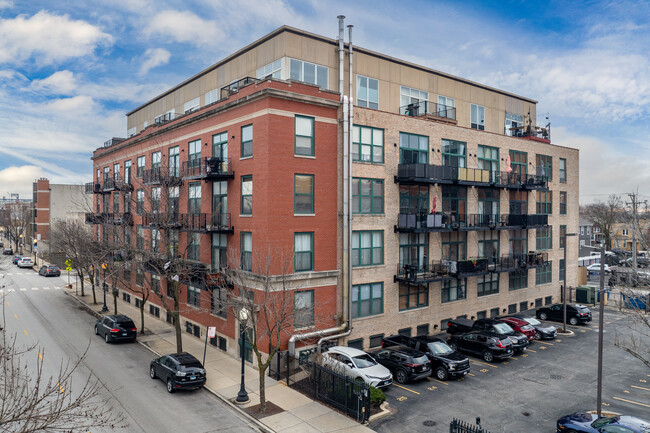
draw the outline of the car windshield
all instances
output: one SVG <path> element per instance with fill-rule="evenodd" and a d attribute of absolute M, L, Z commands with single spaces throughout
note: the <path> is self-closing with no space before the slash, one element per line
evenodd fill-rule
<path fill-rule="evenodd" d="M 431 352 L 436 355 L 447 355 L 452 353 L 453 351 L 446 343 L 442 342 L 433 342 L 428 344 L 428 347 Z"/>
<path fill-rule="evenodd" d="M 364 354 L 365 355 L 360 355 L 352 358 L 354 363 L 357 368 L 367 368 L 376 365 L 376 363 L 372 357 L 370 355 Z"/>
<path fill-rule="evenodd" d="M 619 420 L 619 417 L 603 417 L 594 421 L 591 425 L 593 428 L 597 428 L 610 424 Z"/>
<path fill-rule="evenodd" d="M 536 319 L 531 317 L 532 318 L 525 318 L 524 320 L 530 324 L 530 325 L 537 326 L 541 325 L 541 322 Z"/>
<path fill-rule="evenodd" d="M 494 324 L 494 328 L 498 334 L 509 334 L 513 332 L 512 328 L 508 325 L 504 323 L 497 323 L 499 324 Z"/>
<path fill-rule="evenodd" d="M 529 324 L 527 325 L 525 325 L 520 328 L 523 330 L 532 330 L 533 328 L 533 326 Z"/>

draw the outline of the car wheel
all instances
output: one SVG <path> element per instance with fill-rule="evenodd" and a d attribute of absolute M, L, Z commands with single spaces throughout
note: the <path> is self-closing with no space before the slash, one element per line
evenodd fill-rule
<path fill-rule="evenodd" d="M 403 370 L 402 369 L 398 369 L 395 373 L 395 378 L 398 383 L 403 384 L 407 382 L 408 381 L 408 377 L 407 373 Z"/>
<path fill-rule="evenodd" d="M 569 431 L 568 429 L 566 433 L 579 433 L 574 430 L 570 429 Z"/>
<path fill-rule="evenodd" d="M 447 380 L 448 374 L 444 367 L 438 367 L 436 370 L 436 376 L 439 380 L 443 381 Z"/>
<path fill-rule="evenodd" d="M 488 362 L 492 362 L 494 360 L 494 356 L 492 352 L 488 350 L 487 350 L 483 352 L 483 357 L 484 361 Z"/>
<path fill-rule="evenodd" d="M 150 369 L 150 378 L 152 379 L 156 379 L 156 377 L 155 370 L 153 366 L 151 366 Z"/>
<path fill-rule="evenodd" d="M 574 326 L 578 324 L 578 322 L 577 318 L 573 317 L 572 316 L 569 320 L 569 323 Z"/>
<path fill-rule="evenodd" d="M 108 343 L 110 342 L 109 335 L 107 332 L 105 335 L 105 342 Z"/>
<path fill-rule="evenodd" d="M 542 336 L 540 332 L 538 331 L 536 331 L 535 334 L 535 339 L 540 340 L 542 339 Z"/>
<path fill-rule="evenodd" d="M 99 335 L 99 332 L 97 327 L 95 324 L 94 329 L 95 335 Z"/>
<path fill-rule="evenodd" d="M 548 317 L 546 313 L 545 312 L 541 312 L 540 314 L 539 312 L 539 319 L 542 320 L 547 320 Z"/>
<path fill-rule="evenodd" d="M 450 348 L 454 351 L 458 351 L 458 348 L 456 344 L 454 343 L 450 343 L 448 344 Z"/>
<path fill-rule="evenodd" d="M 171 379 L 167 379 L 167 389 L 168 393 L 173 393 L 174 391 L 173 384 Z"/>

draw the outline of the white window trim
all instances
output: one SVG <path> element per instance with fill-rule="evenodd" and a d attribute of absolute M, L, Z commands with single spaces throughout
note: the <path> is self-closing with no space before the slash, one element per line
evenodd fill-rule
<path fill-rule="evenodd" d="M 184 114 L 185 114 L 189 113 L 198 109 L 200 105 L 200 97 L 198 97 L 186 102 L 184 105 Z"/>

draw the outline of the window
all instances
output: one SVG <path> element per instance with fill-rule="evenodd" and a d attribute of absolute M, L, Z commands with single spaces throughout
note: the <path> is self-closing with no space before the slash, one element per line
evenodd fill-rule
<path fill-rule="evenodd" d="M 442 331 L 444 331 L 448 329 L 448 322 L 452 320 L 451 316 L 450 318 L 448 318 L 441 320 L 440 325 L 441 332 Z"/>
<path fill-rule="evenodd" d="M 257 69 L 256 74 L 256 78 L 261 79 L 269 77 L 280 79 L 282 78 L 282 59 L 278 59 L 273 62 L 266 65 Z"/>
<path fill-rule="evenodd" d="M 429 324 L 421 324 L 423 325 L 418 325 L 416 328 L 416 335 L 419 336 L 424 335 L 428 335 L 429 333 Z"/>
<path fill-rule="evenodd" d="M 213 270 L 221 270 L 227 267 L 227 235 L 223 233 L 212 233 L 212 253 L 211 264 Z"/>
<path fill-rule="evenodd" d="M 185 114 L 189 113 L 198 109 L 200 104 L 200 97 L 197 97 L 189 101 L 184 104 L 184 112 Z"/>
<path fill-rule="evenodd" d="M 161 187 L 155 187 L 151 188 L 151 198 L 150 203 L 151 211 L 155 213 L 156 213 L 160 212 L 161 206 Z"/>
<path fill-rule="evenodd" d="M 120 165 L 121 164 L 117 163 L 113 165 L 113 177 L 115 181 L 119 181 L 120 177 Z"/>
<path fill-rule="evenodd" d="M 492 180 L 499 171 L 499 149 L 494 147 L 479 145 L 478 148 L 478 168 L 484 170 L 488 170 L 492 173 L 490 175 Z"/>
<path fill-rule="evenodd" d="M 251 175 L 246 176 L 241 176 L 241 206 L 240 213 L 243 215 L 252 215 L 253 195 L 253 180 Z"/>
<path fill-rule="evenodd" d="M 400 132 L 400 164 L 417 164 L 419 163 L 424 164 L 428 163 L 429 141 L 429 137 L 425 136 Z"/>
<path fill-rule="evenodd" d="M 370 127 L 354 125 L 353 130 L 353 142 L 352 155 L 353 161 L 357 161 L 373 163 L 378 163 L 380 164 L 384 162 L 384 130 Z"/>
<path fill-rule="evenodd" d="M 403 328 L 398 330 L 398 335 L 401 335 L 409 337 L 411 336 L 411 328 Z"/>
<path fill-rule="evenodd" d="M 127 131 L 127 136 L 130 137 L 134 136 L 137 132 L 137 127 L 134 126 L 134 127 L 129 128 Z"/>
<path fill-rule="evenodd" d="M 563 282 L 564 282 L 565 278 L 565 263 L 564 259 L 560 259 L 559 264 L 559 280 Z"/>
<path fill-rule="evenodd" d="M 568 181 L 567 180 L 566 159 L 560 157 L 559 162 L 559 182 L 561 183 L 565 183 Z"/>
<path fill-rule="evenodd" d="M 119 192 L 115 192 L 113 195 L 113 213 L 115 214 L 119 214 Z"/>
<path fill-rule="evenodd" d="M 187 256 L 189 260 L 200 261 L 200 249 L 201 233 L 191 233 L 191 235 L 188 234 L 188 240 L 189 242 Z"/>
<path fill-rule="evenodd" d="M 136 228 L 136 245 L 137 249 L 142 250 L 144 249 L 144 229 L 142 226 L 138 225 Z"/>
<path fill-rule="evenodd" d="M 144 282 L 144 274 L 142 270 L 138 267 L 137 269 L 136 267 L 136 273 L 135 284 L 138 286 L 143 286 Z"/>
<path fill-rule="evenodd" d="M 560 240 L 560 248 L 564 248 L 565 247 L 566 239 L 566 234 L 567 226 L 565 225 L 560 225 L 560 234 L 559 232 Z"/>
<path fill-rule="evenodd" d="M 131 160 L 127 160 L 124 164 L 124 183 L 129 184 L 131 184 L 131 168 L 132 164 Z"/>
<path fill-rule="evenodd" d="M 188 143 L 188 168 L 192 168 L 200 166 L 201 148 L 201 140 L 195 140 Z"/>
<path fill-rule="evenodd" d="M 497 307 L 490 309 L 490 316 L 491 318 L 495 318 L 499 316 L 499 308 Z"/>
<path fill-rule="evenodd" d="M 324 66 L 319 65 L 294 59 L 290 59 L 290 79 L 293 80 L 303 81 L 308 83 L 317 85 L 325 89 L 328 89 L 328 68 Z"/>
<path fill-rule="evenodd" d="M 159 295 L 160 293 L 160 277 L 157 275 L 153 275 L 152 273 L 151 278 L 151 288 L 154 293 Z"/>
<path fill-rule="evenodd" d="M 140 179 L 143 175 L 145 167 L 145 156 L 139 156 L 137 159 L 136 176 Z"/>
<path fill-rule="evenodd" d="M 451 302 L 453 301 L 466 299 L 466 279 L 453 279 L 451 280 L 447 280 L 442 282 L 441 294 L 442 300 L 441 298 L 442 303 Z"/>
<path fill-rule="evenodd" d="M 188 184 L 188 213 L 193 214 L 201 214 L 201 182 L 194 182 Z"/>
<path fill-rule="evenodd" d="M 168 188 L 168 195 L 167 200 L 168 198 L 167 209 L 167 217 L 170 222 L 178 222 L 179 206 L 179 199 L 180 187 L 176 186 Z"/>
<path fill-rule="evenodd" d="M 487 318 L 487 311 L 485 310 L 481 310 L 483 311 L 478 311 L 476 316 L 478 321 L 478 319 L 483 319 Z"/>
<path fill-rule="evenodd" d="M 216 157 L 220 157 L 224 162 L 228 156 L 228 137 L 227 132 L 222 132 L 224 133 L 217 134 L 212 137 L 213 144 L 212 147 L 212 156 Z"/>
<path fill-rule="evenodd" d="M 353 214 L 383 214 L 384 190 L 384 184 L 382 179 L 353 178 L 352 183 L 352 193 L 353 197 L 352 210 Z"/>
<path fill-rule="evenodd" d="M 437 113 L 439 117 L 454 119 L 456 118 L 455 101 L 453 98 L 442 96 L 438 96 L 438 109 Z"/>
<path fill-rule="evenodd" d="M 508 309 L 508 314 L 513 314 L 517 312 L 517 304 L 509 304 Z"/>
<path fill-rule="evenodd" d="M 537 201 L 536 208 L 537 214 L 541 214 L 552 215 L 552 191 L 537 191 Z"/>
<path fill-rule="evenodd" d="M 136 192 L 136 214 L 138 215 L 142 215 L 144 210 L 144 190 L 139 188 Z"/>
<path fill-rule="evenodd" d="M 294 268 L 295 272 L 305 271 L 309 271 L 313 270 L 313 231 L 308 233 L 295 233 L 294 238 Z"/>
<path fill-rule="evenodd" d="M 629 236 L 629 230 L 627 229 L 622 229 L 622 235 L 625 236 Z"/>
<path fill-rule="evenodd" d="M 400 283 L 399 288 L 399 310 L 403 311 L 428 306 L 429 304 L 429 293 L 428 284 L 418 284 L 420 285 L 405 283 Z"/>
<path fill-rule="evenodd" d="M 152 168 L 155 169 L 159 169 L 161 165 L 161 152 L 159 151 L 157 152 L 153 152 L 152 155 Z"/>
<path fill-rule="evenodd" d="M 560 191 L 559 193 L 560 207 L 560 215 L 566 215 L 567 213 L 567 192 L 565 191 Z"/>
<path fill-rule="evenodd" d="M 349 340 L 348 343 L 348 347 L 354 348 L 359 350 L 363 350 L 363 338 L 357 338 L 359 339 Z"/>
<path fill-rule="evenodd" d="M 499 231 L 491 230 L 487 231 L 481 231 L 477 232 L 478 246 L 478 257 L 487 258 L 489 264 L 495 264 L 498 262 L 500 253 L 499 244 Z"/>
<path fill-rule="evenodd" d="M 362 266 L 379 265 L 383 264 L 383 231 L 380 230 L 376 231 L 353 231 L 352 236 L 352 266 Z"/>
<path fill-rule="evenodd" d="M 357 94 L 356 105 L 363 107 L 374 109 L 378 109 L 378 80 L 376 79 L 365 77 L 357 74 Z"/>
<path fill-rule="evenodd" d="M 528 215 L 528 195 L 527 191 L 515 191 L 511 190 L 509 193 L 509 210 L 510 214 L 517 215 Z"/>
<path fill-rule="evenodd" d="M 429 239 L 428 233 L 400 233 L 399 238 L 400 245 L 399 258 L 399 264 L 400 268 L 404 268 L 407 264 L 411 269 L 415 268 L 416 271 L 428 270 L 428 261 Z"/>
<path fill-rule="evenodd" d="M 512 230 L 510 233 L 510 255 L 519 255 L 528 253 L 528 247 L 527 242 L 528 238 L 528 234 L 527 230 L 523 229 L 516 230 Z"/>
<path fill-rule="evenodd" d="M 442 162 L 444 166 L 455 167 L 465 167 L 466 143 L 458 141 L 443 139 L 442 142 Z"/>
<path fill-rule="evenodd" d="M 403 214 L 411 214 L 420 215 L 429 213 L 429 187 L 422 185 L 403 185 L 399 185 L 399 212 Z"/>
<path fill-rule="evenodd" d="M 314 156 L 314 119 L 315 118 L 295 115 L 295 140 L 294 151 L 295 155 Z"/>
<path fill-rule="evenodd" d="M 551 283 L 552 279 L 552 261 L 547 261 L 541 266 L 536 269 L 536 284 L 538 285 Z"/>
<path fill-rule="evenodd" d="M 523 301 L 519 303 L 520 312 L 526 311 L 528 309 L 528 305 L 527 301 Z"/>
<path fill-rule="evenodd" d="M 528 288 L 527 287 L 528 270 L 524 269 L 520 270 L 513 271 L 509 273 L 509 290 L 516 290 Z"/>
<path fill-rule="evenodd" d="M 384 334 L 378 334 L 374 335 L 369 336 L 369 347 L 372 348 L 379 347 L 382 345 L 382 341 L 384 337 Z"/>
<path fill-rule="evenodd" d="M 159 253 L 160 251 L 161 235 L 159 230 L 154 228 L 152 228 L 150 232 L 151 250 L 153 252 Z"/>
<path fill-rule="evenodd" d="M 241 158 L 252 157 L 253 155 L 253 125 L 246 125 L 241 128 Z"/>
<path fill-rule="evenodd" d="M 523 126 L 523 116 L 506 112 L 505 115 L 505 134 L 509 136 L 519 136 L 519 129 L 512 129 L 514 128 L 518 128 Z"/>
<path fill-rule="evenodd" d="M 294 213 L 299 214 L 314 214 L 314 176 L 310 175 L 296 174 L 294 177 Z"/>
<path fill-rule="evenodd" d="M 400 114 L 404 114 L 412 116 L 416 116 L 421 114 L 425 114 L 429 112 L 427 105 L 428 105 L 428 92 L 410 88 L 405 86 L 400 86 Z"/>
<path fill-rule="evenodd" d="M 444 260 L 457 261 L 466 259 L 466 248 L 467 232 L 457 232 L 445 233 L 441 233 L 442 252 L 440 257 Z"/>
<path fill-rule="evenodd" d="M 227 316 L 227 289 L 223 288 L 213 288 L 211 291 L 211 312 L 212 314 L 225 319 Z"/>
<path fill-rule="evenodd" d="M 241 266 L 242 270 L 252 271 L 252 232 L 241 232 L 240 237 L 241 261 Z"/>
<path fill-rule="evenodd" d="M 477 278 L 476 287 L 477 291 L 475 295 L 480 296 L 494 295 L 499 293 L 499 274 L 495 272 L 496 273 L 490 273 L 486 275 L 480 276 Z"/>
<path fill-rule="evenodd" d="M 478 192 L 477 194 L 478 198 L 478 214 L 490 216 L 492 218 L 481 220 L 484 222 L 492 222 L 496 224 L 498 221 L 499 215 L 500 193 L 499 189 L 485 188 L 477 188 Z"/>
<path fill-rule="evenodd" d="M 465 225 L 466 221 L 466 204 L 467 188 L 465 187 L 442 185 L 442 211 L 451 217 L 449 221 L 452 224 Z"/>
<path fill-rule="evenodd" d="M 509 150 L 509 155 L 511 159 L 511 168 L 513 169 L 512 174 L 517 175 L 520 177 L 527 175 L 527 167 L 528 163 L 527 158 L 527 153 L 513 150 Z"/>
<path fill-rule="evenodd" d="M 314 292 L 312 289 L 307 291 L 294 292 L 294 328 L 300 328 L 309 327 L 314 325 Z"/>
<path fill-rule="evenodd" d="M 536 157 L 537 176 L 546 177 L 548 181 L 552 181 L 552 176 L 553 172 L 552 167 L 552 157 L 550 156 L 537 154 Z"/>
<path fill-rule="evenodd" d="M 536 230 L 536 250 L 549 250 L 553 248 L 552 235 L 552 227 L 550 226 L 544 228 L 540 228 Z"/>
<path fill-rule="evenodd" d="M 187 304 L 190 305 L 197 307 L 200 307 L 200 289 L 196 287 L 190 285 L 188 286 L 187 295 Z"/>
<path fill-rule="evenodd" d="M 213 89 L 205 94 L 204 101 L 205 105 L 208 105 L 213 103 L 217 101 L 218 99 L 218 89 Z"/>
<path fill-rule="evenodd" d="M 372 283 L 356 285 L 353 285 L 352 290 L 352 318 L 366 317 L 383 313 L 383 307 L 384 303 L 383 294 L 383 282 L 378 282 L 376 283 Z"/>
<path fill-rule="evenodd" d="M 474 104 L 471 104 L 471 128 L 474 129 L 485 130 L 485 108 L 486 107 Z"/>

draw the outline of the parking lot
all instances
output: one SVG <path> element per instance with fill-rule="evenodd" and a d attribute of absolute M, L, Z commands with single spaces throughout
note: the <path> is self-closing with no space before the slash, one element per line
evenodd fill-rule
<path fill-rule="evenodd" d="M 450 422 L 454 417 L 472 422 L 480 416 L 482 427 L 492 432 L 555 432 L 555 421 L 559 417 L 570 412 L 596 410 L 598 322 L 598 311 L 592 307 L 593 321 L 586 325 L 566 326 L 574 332 L 573 336 L 559 336 L 554 340 L 534 341 L 526 352 L 502 362 L 487 363 L 478 357 L 470 356 L 471 373 L 463 379 L 443 382 L 430 377 L 422 381 L 403 385 L 395 384 L 384 391 L 394 413 L 371 423 L 370 427 L 379 432 L 448 432 Z M 632 415 L 647 419 L 650 412 L 650 371 L 638 360 L 614 345 L 616 333 L 629 333 L 629 317 L 615 309 L 606 309 L 604 316 L 603 410 Z M 548 322 L 560 328 L 562 323 Z"/>

